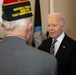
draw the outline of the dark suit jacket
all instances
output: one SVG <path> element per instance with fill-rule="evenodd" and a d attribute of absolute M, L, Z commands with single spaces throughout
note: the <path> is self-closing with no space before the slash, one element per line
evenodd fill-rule
<path fill-rule="evenodd" d="M 55 57 L 57 58 L 58 62 L 58 75 L 76 75 L 76 41 L 73 40 L 66 35 L 65 36 L 61 44 L 57 53 Z M 41 46 L 38 48 L 40 49 L 49 53 L 50 53 L 50 47 L 52 42 L 52 38 L 48 38 L 50 39 L 47 39 L 43 41 Z"/>
<path fill-rule="evenodd" d="M 0 42 L 0 75 L 55 75 L 57 62 L 56 63 L 56 58 L 52 56 L 48 53 L 41 51 L 39 51 L 39 50 L 27 45 L 24 39 L 18 37 L 12 36 L 7 36 L 9 37 L 5 37 L 3 41 Z"/>

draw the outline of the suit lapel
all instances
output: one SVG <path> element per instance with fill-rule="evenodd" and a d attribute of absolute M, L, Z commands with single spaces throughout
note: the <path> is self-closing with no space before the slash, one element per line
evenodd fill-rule
<path fill-rule="evenodd" d="M 65 52 L 68 44 L 67 39 L 68 41 L 66 34 L 60 46 L 56 55 L 57 59 L 58 58 L 64 55 Z"/>
<path fill-rule="evenodd" d="M 52 38 L 50 38 L 47 43 L 48 44 L 47 48 L 48 47 L 47 49 L 50 54 L 50 49 L 52 41 Z"/>

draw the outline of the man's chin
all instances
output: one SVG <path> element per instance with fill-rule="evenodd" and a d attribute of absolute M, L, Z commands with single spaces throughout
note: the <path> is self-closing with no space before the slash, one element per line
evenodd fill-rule
<path fill-rule="evenodd" d="M 53 38 L 54 36 L 55 35 L 51 35 L 49 36 Z"/>

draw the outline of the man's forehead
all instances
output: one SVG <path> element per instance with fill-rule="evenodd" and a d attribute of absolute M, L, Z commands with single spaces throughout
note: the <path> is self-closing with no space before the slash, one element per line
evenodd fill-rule
<path fill-rule="evenodd" d="M 55 21 L 59 22 L 61 18 L 61 16 L 57 15 L 51 15 L 49 16 L 48 17 L 48 22 L 55 22 Z"/>

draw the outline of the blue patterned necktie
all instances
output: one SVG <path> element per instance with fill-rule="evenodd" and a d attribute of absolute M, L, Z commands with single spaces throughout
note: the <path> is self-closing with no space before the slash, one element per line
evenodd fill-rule
<path fill-rule="evenodd" d="M 54 46 L 57 40 L 55 38 L 52 42 L 50 49 L 50 52 L 53 56 L 54 54 L 55 47 Z"/>

